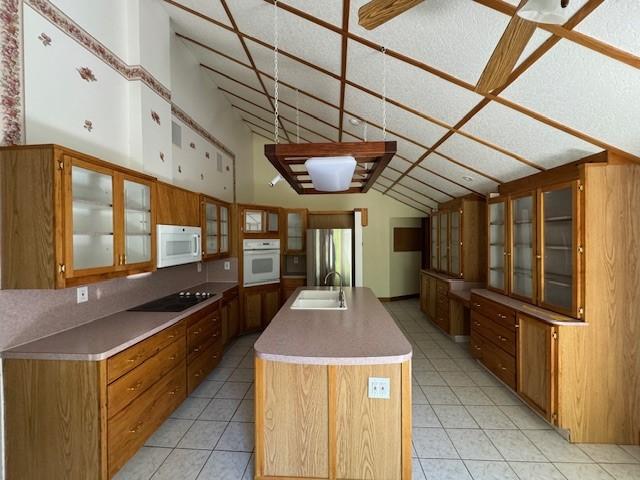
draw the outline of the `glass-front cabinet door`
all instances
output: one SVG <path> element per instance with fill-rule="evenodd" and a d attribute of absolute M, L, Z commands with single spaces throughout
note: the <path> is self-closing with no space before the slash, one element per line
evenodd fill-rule
<path fill-rule="evenodd" d="M 246 209 L 244 212 L 244 233 L 262 233 L 266 230 L 265 227 L 265 212 L 262 210 L 256 210 Z"/>
<path fill-rule="evenodd" d="M 449 265 L 450 263 L 449 273 L 454 276 L 462 276 L 462 270 L 461 242 L 462 234 L 462 216 L 461 211 L 457 210 L 451 212 L 449 215 L 449 220 L 450 224 L 449 229 Z"/>
<path fill-rule="evenodd" d="M 65 181 L 69 187 L 65 191 L 71 193 L 64 196 L 67 210 L 65 253 L 68 263 L 60 267 L 65 271 L 66 277 L 78 276 L 79 270 L 84 274 L 98 274 L 115 269 L 115 254 L 114 171 L 70 157 L 65 157 L 65 166 L 66 172 Z"/>
<path fill-rule="evenodd" d="M 205 200 L 204 203 L 204 224 L 205 232 L 203 232 L 204 240 L 204 252 L 205 257 L 216 255 L 219 253 L 219 220 L 218 205 L 213 202 Z"/>
<path fill-rule="evenodd" d="M 287 252 L 303 252 L 305 248 L 306 215 L 305 210 L 287 210 L 286 213 L 287 231 L 286 242 L 286 248 Z"/>
<path fill-rule="evenodd" d="M 575 237 L 577 213 L 577 200 L 578 186 L 576 181 L 568 184 L 542 189 L 540 195 L 541 221 L 541 257 L 540 302 L 542 306 L 578 317 L 577 294 L 577 241 Z"/>
<path fill-rule="evenodd" d="M 488 287 L 503 293 L 507 293 L 507 279 L 506 272 L 508 262 L 507 259 L 508 253 L 507 249 L 506 234 L 507 228 L 506 224 L 507 212 L 507 204 L 505 200 L 495 200 L 489 202 L 488 211 Z"/>
<path fill-rule="evenodd" d="M 439 266 L 439 254 L 438 247 L 439 231 L 438 220 L 439 216 L 436 212 L 431 217 L 431 269 L 437 270 Z"/>
<path fill-rule="evenodd" d="M 448 223 L 449 214 L 446 212 L 441 212 L 439 215 L 439 270 L 443 272 L 448 272 L 449 270 L 448 228 L 449 221 Z"/>
<path fill-rule="evenodd" d="M 152 186 L 150 182 L 140 180 L 128 177 L 124 177 L 122 181 L 123 203 L 123 239 L 124 245 L 119 260 L 119 265 L 138 265 L 151 263 L 153 259 L 153 242 L 152 197 Z"/>
<path fill-rule="evenodd" d="M 511 198 L 510 216 L 511 220 L 511 266 L 510 290 L 512 295 L 527 301 L 535 303 L 536 299 L 536 240 L 536 231 L 535 220 L 536 216 L 535 195 L 534 192 L 521 196 Z"/>
<path fill-rule="evenodd" d="M 220 254 L 229 254 L 229 207 L 224 205 L 220 205 L 219 208 L 219 218 L 220 216 L 219 229 L 220 236 L 219 241 L 219 250 Z"/>

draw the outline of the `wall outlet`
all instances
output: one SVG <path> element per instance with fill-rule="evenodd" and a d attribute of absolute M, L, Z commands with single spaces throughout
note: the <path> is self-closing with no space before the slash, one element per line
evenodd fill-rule
<path fill-rule="evenodd" d="M 202 264 L 203 263 L 199 262 L 197 264 L 197 271 L 198 273 L 202 272 Z"/>
<path fill-rule="evenodd" d="M 298 263 L 299 265 L 299 258 L 298 256 L 294 256 L 293 259 L 293 263 L 297 265 Z"/>
<path fill-rule="evenodd" d="M 82 287 L 78 287 L 77 290 L 77 304 L 81 303 L 88 302 L 89 298 L 88 297 L 88 289 L 87 285 Z"/>
<path fill-rule="evenodd" d="M 372 399 L 390 399 L 390 378 L 373 377 L 369 377 L 368 382 L 368 397 Z"/>
<path fill-rule="evenodd" d="M 229 261 L 225 261 L 224 264 L 224 270 L 230 270 L 230 263 Z"/>

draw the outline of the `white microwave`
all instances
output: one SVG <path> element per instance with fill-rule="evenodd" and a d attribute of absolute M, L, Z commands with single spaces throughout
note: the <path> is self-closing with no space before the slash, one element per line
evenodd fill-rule
<path fill-rule="evenodd" d="M 166 225 L 157 225 L 157 267 L 159 268 L 190 263 L 197 262 L 202 260 L 201 240 L 201 227 Z"/>

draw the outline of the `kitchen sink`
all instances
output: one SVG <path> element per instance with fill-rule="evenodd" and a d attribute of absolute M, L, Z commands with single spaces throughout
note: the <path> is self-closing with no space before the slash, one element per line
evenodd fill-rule
<path fill-rule="evenodd" d="M 291 306 L 291 309 L 298 310 L 347 310 L 346 300 L 343 307 L 340 306 L 339 294 L 339 290 L 315 290 L 302 290 L 300 292 Z"/>

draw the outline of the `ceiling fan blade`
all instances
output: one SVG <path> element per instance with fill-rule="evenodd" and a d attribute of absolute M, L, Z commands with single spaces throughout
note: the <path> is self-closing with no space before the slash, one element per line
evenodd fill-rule
<path fill-rule="evenodd" d="M 504 85 L 529 41 L 533 35 L 536 29 L 536 24 L 521 18 L 515 13 L 503 34 L 479 79 L 475 90 L 480 93 L 488 93 L 495 89 Z"/>
<path fill-rule="evenodd" d="M 358 11 L 359 25 L 368 30 L 372 30 L 413 7 L 423 2 L 425 0 L 373 0 L 360 7 Z"/>

